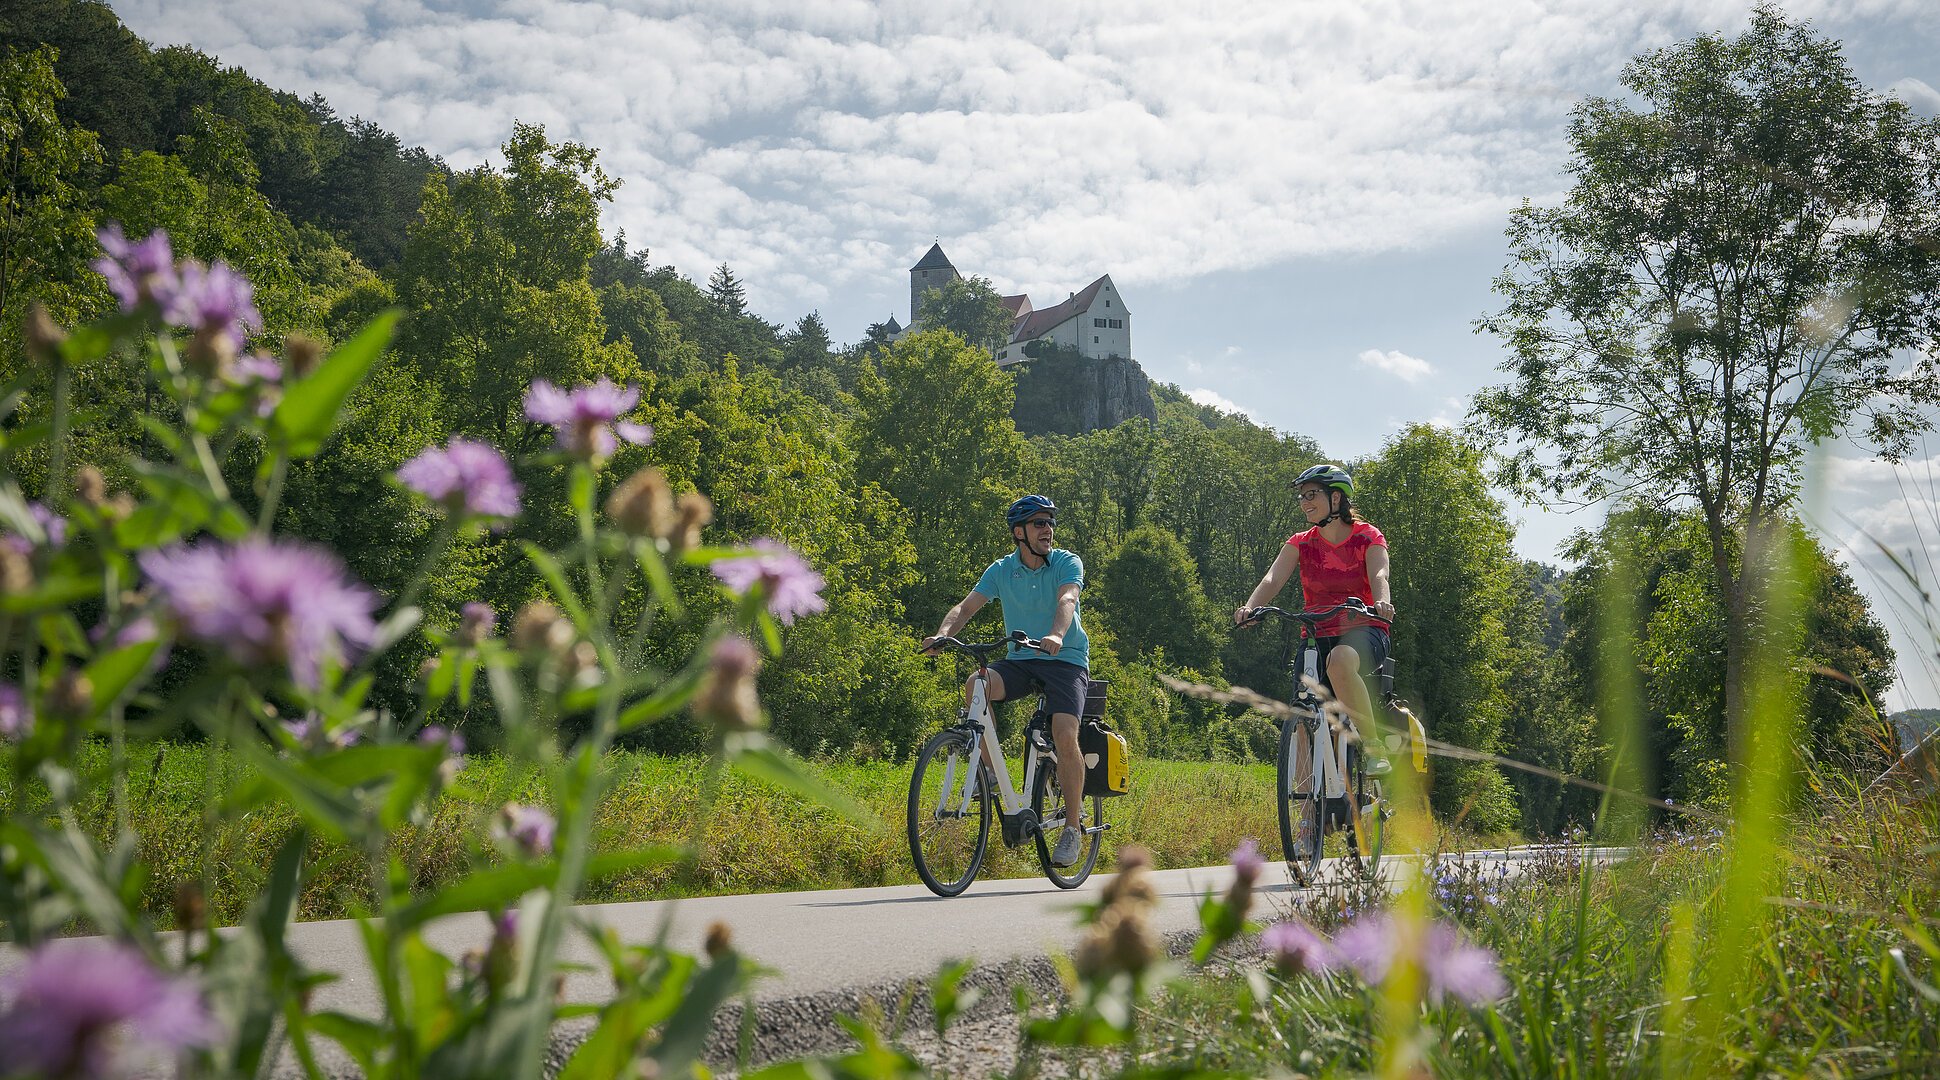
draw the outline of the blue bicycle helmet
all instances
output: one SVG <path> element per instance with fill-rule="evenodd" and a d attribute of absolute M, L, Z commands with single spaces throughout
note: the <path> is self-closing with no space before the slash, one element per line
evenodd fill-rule
<path fill-rule="evenodd" d="M 1048 496 L 1032 494 L 1019 498 L 1010 505 L 1006 513 L 1007 528 L 1016 528 L 1038 512 L 1049 512 L 1055 514 L 1056 506 Z"/>

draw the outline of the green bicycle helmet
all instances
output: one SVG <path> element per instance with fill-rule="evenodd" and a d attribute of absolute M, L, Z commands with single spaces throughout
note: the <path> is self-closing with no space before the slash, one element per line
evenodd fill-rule
<path fill-rule="evenodd" d="M 1299 475 L 1293 483 L 1296 488 L 1308 483 L 1317 483 L 1341 491 L 1351 500 L 1354 496 L 1354 485 L 1351 476 L 1345 469 L 1333 464 L 1322 464 L 1311 467 Z"/>

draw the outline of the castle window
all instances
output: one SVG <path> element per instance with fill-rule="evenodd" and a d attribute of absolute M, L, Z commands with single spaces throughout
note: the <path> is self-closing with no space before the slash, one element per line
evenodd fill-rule
<path fill-rule="evenodd" d="M 1098 344 L 1100 340 L 1098 336 L 1094 336 L 1094 344 Z"/>
<path fill-rule="evenodd" d="M 1123 328 L 1124 324 L 1122 319 L 1109 319 L 1109 328 L 1120 329 L 1118 328 Z"/>
<path fill-rule="evenodd" d="M 1110 309 L 1111 303 L 1110 299 L 1105 299 L 1105 306 Z"/>
<path fill-rule="evenodd" d="M 1097 327 L 1102 328 L 1107 326 L 1107 320 L 1103 318 L 1094 318 L 1094 326 Z"/>

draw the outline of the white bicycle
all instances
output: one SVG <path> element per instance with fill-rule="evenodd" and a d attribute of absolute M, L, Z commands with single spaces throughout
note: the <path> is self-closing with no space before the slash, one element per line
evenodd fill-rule
<path fill-rule="evenodd" d="M 1086 843 L 1079 861 L 1067 869 L 1055 866 L 1051 855 L 1067 824 L 1067 794 L 1060 789 L 1049 715 L 1042 699 L 1025 732 L 1023 790 L 1029 793 L 1028 804 L 1011 782 L 987 693 L 990 657 L 1013 644 L 1036 650 L 1038 643 L 1019 630 L 1008 640 L 974 645 L 949 636 L 935 640 L 932 647 L 965 655 L 977 663 L 968 706 L 952 725 L 931 738 L 917 755 L 909 788 L 907 833 L 914 864 L 925 885 L 938 896 L 958 896 L 976 879 L 987 850 L 994 801 L 1005 845 L 1014 848 L 1033 841 L 1044 875 L 1061 888 L 1074 889 L 1086 880 L 1096 865 L 1106 826 L 1101 796 L 1091 795 L 1090 825 L 1081 826 Z M 1088 701 L 1085 713 L 1091 717 L 1095 707 Z"/>

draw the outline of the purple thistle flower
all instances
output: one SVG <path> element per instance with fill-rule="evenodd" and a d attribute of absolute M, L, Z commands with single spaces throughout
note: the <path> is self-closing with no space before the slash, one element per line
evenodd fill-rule
<path fill-rule="evenodd" d="M 1454 926 L 1438 921 L 1428 925 L 1419 960 L 1429 1000 L 1438 1003 L 1449 994 L 1474 1005 L 1498 999 L 1507 991 L 1507 984 L 1499 970 L 1496 956 L 1490 949 L 1467 942 Z M 1392 919 L 1385 913 L 1362 918 L 1338 932 L 1334 945 L 1344 960 L 1369 984 L 1381 984 L 1393 966 L 1398 946 L 1397 929 Z"/>
<path fill-rule="evenodd" d="M 715 576 L 736 593 L 745 594 L 757 584 L 762 585 L 769 612 L 784 624 L 791 624 L 798 615 L 820 612 L 826 608 L 826 601 L 818 594 L 827 582 L 803 557 L 783 543 L 769 538 L 759 538 L 751 542 L 752 554 L 732 556 L 714 561 L 710 567 Z"/>
<path fill-rule="evenodd" d="M 24 694 L 19 687 L 9 684 L 0 684 L 0 739 L 17 740 L 24 738 L 31 732 L 33 725 L 33 714 Z"/>
<path fill-rule="evenodd" d="M 282 362 L 273 356 L 258 352 L 247 354 L 237 359 L 228 372 L 231 379 L 239 385 L 251 383 L 280 383 L 283 375 Z"/>
<path fill-rule="evenodd" d="M 250 331 L 261 328 L 262 319 L 253 302 L 253 285 L 220 260 L 207 267 L 190 260 L 182 266 L 179 289 L 165 306 L 164 315 L 170 322 L 225 337 L 240 351 Z"/>
<path fill-rule="evenodd" d="M 39 501 L 28 503 L 29 511 L 44 533 L 49 549 L 58 549 L 64 546 L 67 535 L 67 524 L 66 520 Z"/>
<path fill-rule="evenodd" d="M 516 844 L 526 855 L 534 857 L 545 855 L 552 851 L 557 821 L 543 808 L 508 802 L 502 809 L 494 833 L 498 838 Z"/>
<path fill-rule="evenodd" d="M 1270 925 L 1261 935 L 1261 947 L 1283 971 L 1290 973 L 1328 971 L 1340 965 L 1340 953 L 1303 921 L 1289 920 Z"/>
<path fill-rule="evenodd" d="M 476 646 L 492 635 L 497 621 L 495 612 L 489 605 L 479 602 L 468 602 L 461 607 L 461 620 L 458 636 L 461 643 Z"/>
<path fill-rule="evenodd" d="M 560 448 L 582 458 L 597 459 L 610 455 L 616 447 L 615 434 L 629 443 L 645 445 L 652 440 L 651 426 L 618 420 L 620 416 L 634 408 L 640 399 L 638 387 L 620 388 L 604 377 L 598 382 L 569 391 L 562 390 L 545 380 L 534 380 L 524 399 L 525 414 L 528 421 L 556 426 L 556 441 Z"/>
<path fill-rule="evenodd" d="M 521 487 L 513 478 L 511 466 L 496 449 L 484 443 L 455 437 L 444 449 L 426 449 L 402 465 L 397 472 L 398 479 L 409 488 L 445 505 L 451 512 L 504 518 L 516 516 L 519 511 Z"/>
<path fill-rule="evenodd" d="M 96 235 L 106 255 L 93 263 L 93 268 L 104 276 L 124 312 L 133 313 L 147 304 L 162 309 L 172 304 L 179 282 L 169 238 L 165 230 L 156 230 L 139 242 L 128 241 L 119 224 L 110 224 Z"/>
<path fill-rule="evenodd" d="M 1258 880 L 1265 867 L 1265 861 L 1260 852 L 1257 841 L 1250 837 L 1242 840 L 1230 856 L 1230 861 L 1238 878 L 1250 884 Z"/>
<path fill-rule="evenodd" d="M 461 733 L 448 729 L 441 725 L 431 724 L 420 730 L 417 737 L 418 744 L 429 746 L 443 746 L 449 755 L 464 755 L 466 748 L 466 742 Z"/>
<path fill-rule="evenodd" d="M 211 1044 L 219 1035 L 218 1028 L 191 980 L 159 972 L 138 949 L 129 944 L 66 939 L 51 942 L 32 951 L 21 965 L 0 978 L 0 1045 L 9 1048 L 8 1067 L 43 1076 L 101 1077 L 120 1074 L 160 1062 L 179 1050 Z"/>
<path fill-rule="evenodd" d="M 291 739 L 300 745 L 307 746 L 312 742 L 316 734 L 317 728 L 316 722 L 308 717 L 303 719 L 282 721 L 280 726 Z"/>
<path fill-rule="evenodd" d="M 188 635 L 225 648 L 240 664 L 286 663 L 297 685 L 316 690 L 325 661 L 345 658 L 351 648 L 368 644 L 376 630 L 372 615 L 379 598 L 349 576 L 339 559 L 326 549 L 298 541 L 251 538 L 235 544 L 181 545 L 141 554 L 138 561 Z"/>

